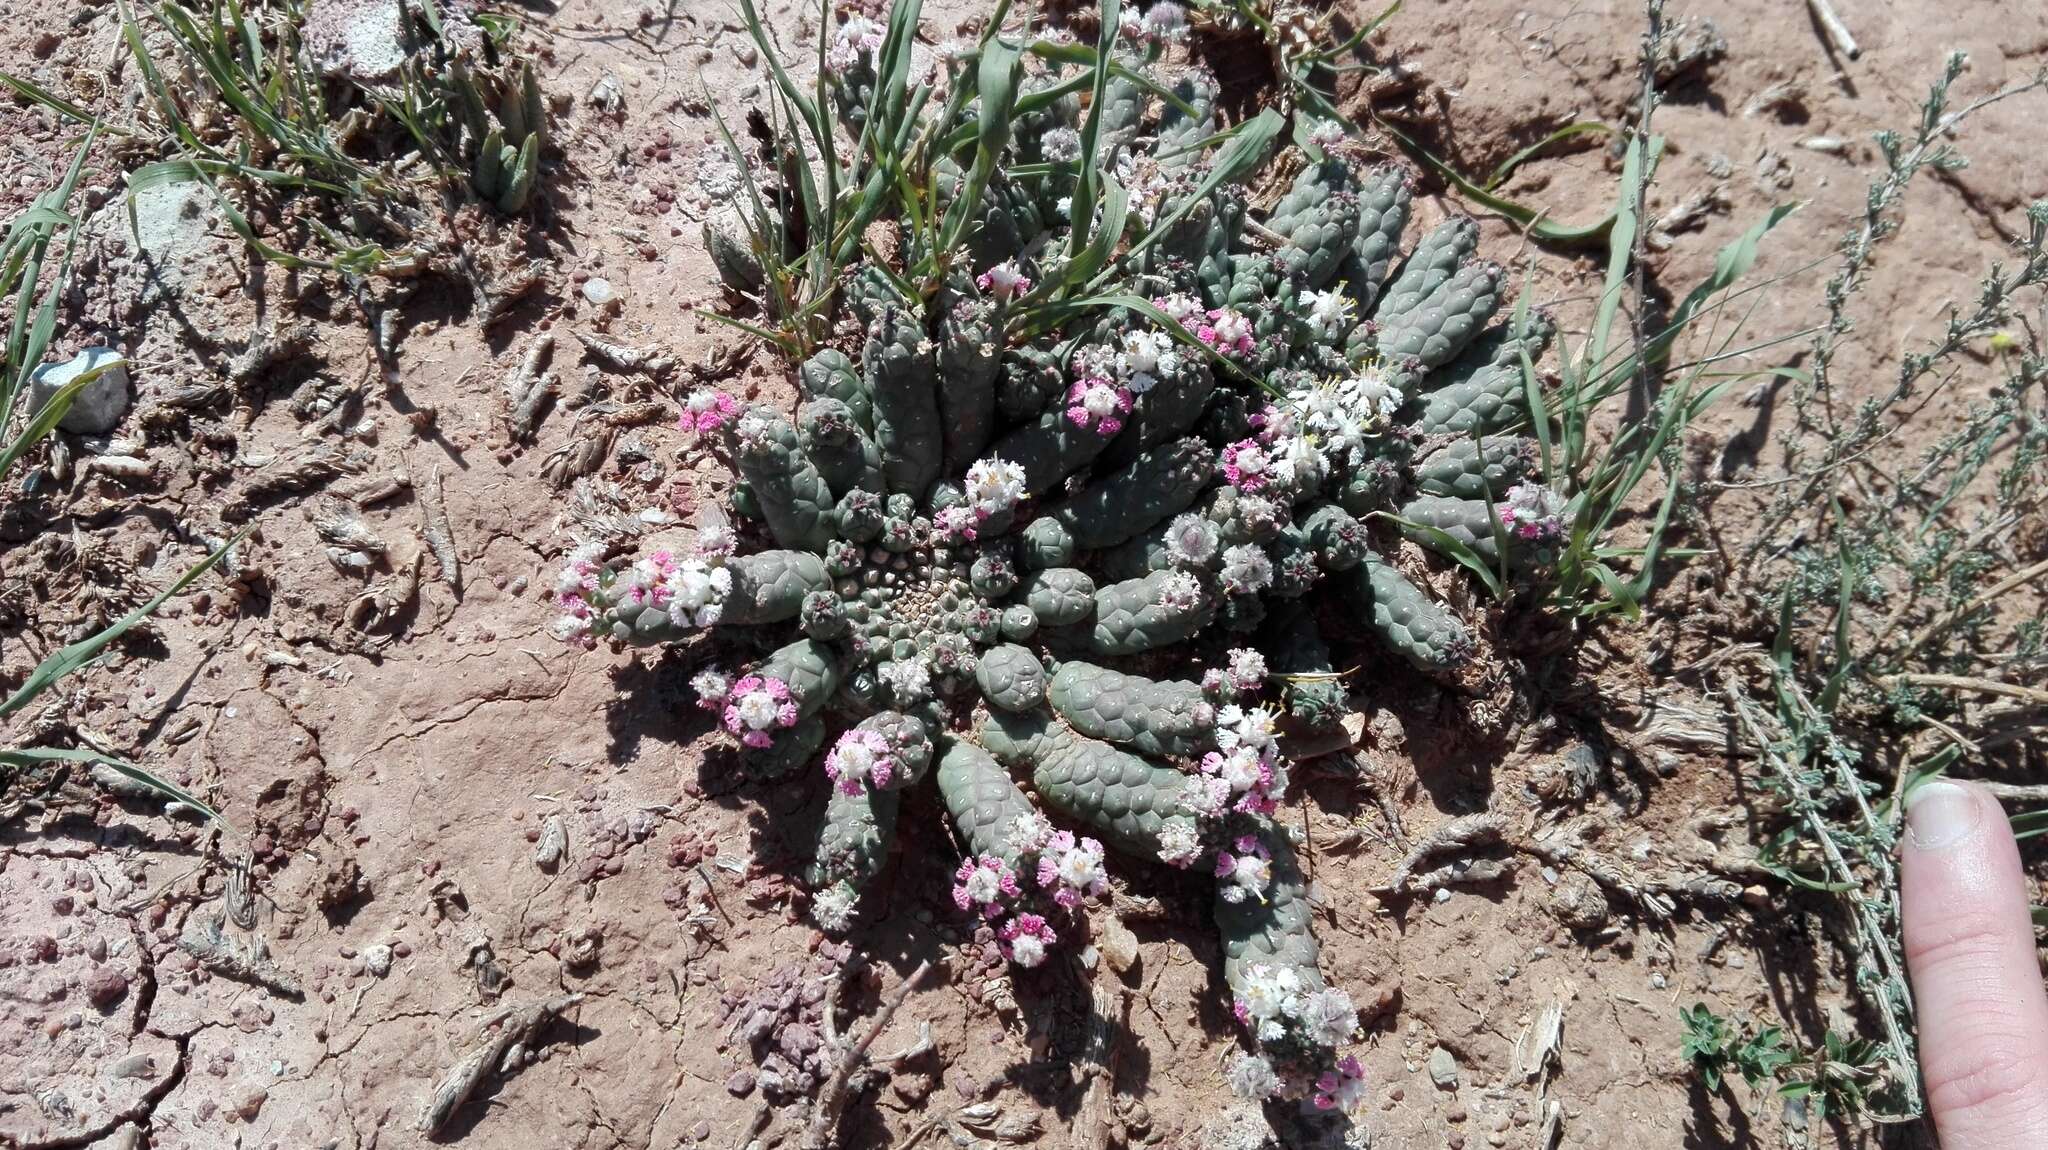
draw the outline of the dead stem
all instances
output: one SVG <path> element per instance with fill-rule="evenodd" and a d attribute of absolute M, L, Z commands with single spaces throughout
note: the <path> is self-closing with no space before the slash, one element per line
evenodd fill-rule
<path fill-rule="evenodd" d="M 931 971 L 933 964 L 926 959 L 882 1003 L 878 1012 L 858 1038 L 850 1041 L 838 1034 L 834 1017 L 841 986 L 859 970 L 858 963 L 849 963 L 842 978 L 833 984 L 823 1017 L 828 1043 L 844 1044 L 837 1064 L 814 1101 L 802 1143 L 804 1150 L 829 1150 L 834 1143 L 841 1112 L 864 1082 L 868 1050 L 910 994 Z"/>
<path fill-rule="evenodd" d="M 478 1031 L 491 1031 L 443 1077 L 424 1108 L 416 1128 L 431 1137 L 442 1131 L 453 1116 L 491 1074 L 508 1072 L 548 1023 L 584 999 L 580 992 L 540 1001 L 524 1007 L 503 1007 L 482 1019 Z"/>

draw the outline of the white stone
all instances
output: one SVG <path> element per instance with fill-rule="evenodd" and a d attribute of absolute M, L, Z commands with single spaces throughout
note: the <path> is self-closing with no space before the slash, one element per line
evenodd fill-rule
<path fill-rule="evenodd" d="M 126 356 L 109 348 L 88 348 L 67 361 L 42 365 L 31 377 L 30 410 L 39 413 L 62 388 L 86 373 L 97 371 L 98 376 L 75 395 L 68 410 L 56 425 L 62 430 L 78 434 L 101 434 L 112 431 L 131 402 Z"/>

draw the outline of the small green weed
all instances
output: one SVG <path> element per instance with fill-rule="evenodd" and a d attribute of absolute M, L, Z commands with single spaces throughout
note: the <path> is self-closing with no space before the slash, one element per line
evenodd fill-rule
<path fill-rule="evenodd" d="M 408 57 L 395 90 L 335 85 L 322 76 L 303 40 L 306 6 L 293 0 L 224 0 L 200 10 L 169 1 L 120 0 L 123 42 L 148 94 L 147 112 L 124 124 L 113 123 L 25 79 L 0 72 L 0 85 L 75 122 L 149 142 L 163 158 L 128 173 L 129 196 L 164 184 L 197 183 L 208 189 L 237 235 L 261 257 L 282 266 L 369 275 L 408 252 L 432 247 L 434 188 L 466 188 L 504 213 L 526 209 L 540 171 L 545 113 L 531 71 L 508 51 L 511 29 L 501 22 L 485 26 L 480 60 L 472 62 L 453 52 L 442 35 L 441 16 L 431 2 L 408 7 Z M 351 142 L 384 126 L 398 127 L 415 145 L 374 161 L 358 158 Z M 311 197 L 320 207 L 311 213 L 274 210 L 296 197 Z M 153 34 L 170 49 L 162 60 L 150 51 Z M 290 221 L 258 229 L 257 219 Z"/>
<path fill-rule="evenodd" d="M 2025 561 L 2015 546 L 2025 522 L 2039 522 L 2048 458 L 2043 382 L 2048 366 L 2036 317 L 2048 297 L 2048 203 L 2028 207 L 2010 259 L 1985 270 L 1973 299 L 1951 311 L 1937 338 L 1898 357 L 1895 379 L 1875 396 L 1855 401 L 1836 391 L 1835 360 L 1880 243 L 1897 231 L 1903 192 L 1922 173 L 1955 171 L 1966 163 L 1953 142 L 1962 123 L 1987 106 L 2048 87 L 2048 71 L 1957 107 L 1950 96 L 1966 61 L 1955 53 L 1930 88 L 1914 132 L 1876 135 L 1884 166 L 1869 186 L 1863 217 L 1843 236 L 1803 370 L 1780 372 L 1792 382 L 1790 427 L 1777 438 L 1783 457 L 1777 474 L 1724 485 L 1769 490 L 1761 524 L 1732 572 L 1757 607 L 1777 617 L 1770 651 L 1738 650 L 1710 673 L 1742 736 L 1759 756 L 1761 785 L 1780 799 L 1789 822 L 1767 842 L 1761 860 L 1788 884 L 1839 896 L 1849 918 L 1855 985 L 1882 1029 L 1881 1040 L 1835 1038 L 1804 1063 L 1803 1088 L 1826 1113 L 1878 1106 L 1880 1120 L 1917 1117 L 1923 1107 L 1912 1029 L 1913 1003 L 1900 948 L 1896 848 L 1902 799 L 1919 781 L 2019 742 L 2038 729 L 2039 702 L 2026 687 L 2043 669 L 2040 621 L 2011 611 L 2011 596 L 2048 573 L 2048 563 Z M 1960 416 L 1930 446 L 1909 451 L 1902 442 L 1938 402 Z M 1958 702 L 1974 695 L 2008 700 L 1974 711 Z"/>
<path fill-rule="evenodd" d="M 79 224 L 68 209 L 96 133 L 88 131 L 57 186 L 43 193 L 23 212 L 10 221 L 0 245 L 0 296 L 10 304 L 4 347 L 0 347 L 0 445 L 0 483 L 4 483 L 16 462 L 55 428 L 77 396 L 100 372 L 87 373 L 72 381 L 38 411 L 25 413 L 24 427 L 10 441 L 5 437 L 29 391 L 29 379 L 39 367 L 54 336 L 59 300 L 69 283 Z M 41 282 L 50 249 L 60 232 L 64 238 L 61 261 L 45 287 Z"/>
<path fill-rule="evenodd" d="M 1759 1027 L 1715 1014 L 1704 1003 L 1679 1011 L 1684 1030 L 1681 1053 L 1709 1091 L 1719 1091 L 1731 1071 L 1755 1091 L 1770 1091 L 1787 1100 L 1805 1100 L 1816 1120 L 1865 1112 L 1871 1085 L 1881 1080 L 1880 1050 L 1874 1042 L 1847 1038 L 1830 1029 L 1818 1050 L 1807 1052 L 1790 1045 L 1780 1027 Z"/>
<path fill-rule="evenodd" d="M 57 650 L 43 659 L 20 686 L 0 701 L 0 721 L 18 713 L 96 658 L 111 644 L 227 557 L 248 535 L 253 527 L 244 529 L 154 597 L 90 637 Z M 93 750 L 29 747 L 0 749 L 0 796 L 13 787 L 22 775 L 77 765 L 102 765 L 154 791 L 170 801 L 214 821 L 222 821 L 218 812 L 194 795 L 138 765 Z"/>

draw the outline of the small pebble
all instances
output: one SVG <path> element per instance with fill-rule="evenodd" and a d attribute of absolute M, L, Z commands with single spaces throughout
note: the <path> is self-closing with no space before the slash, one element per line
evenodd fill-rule
<path fill-rule="evenodd" d="M 128 980 L 121 972 L 112 967 L 102 965 L 95 968 L 85 979 L 85 990 L 88 1001 L 96 1008 L 103 1010 L 111 1008 L 128 993 Z"/>
<path fill-rule="evenodd" d="M 1429 1056 L 1427 1065 L 1429 1074 L 1435 1085 L 1442 1089 L 1455 1089 L 1459 1083 L 1459 1065 L 1454 1055 L 1445 1048 L 1435 1047 Z"/>

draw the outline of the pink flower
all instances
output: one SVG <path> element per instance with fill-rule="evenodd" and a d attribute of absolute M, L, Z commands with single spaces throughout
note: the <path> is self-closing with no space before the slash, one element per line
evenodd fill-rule
<path fill-rule="evenodd" d="M 1320 1109 L 1354 1109 L 1363 1096 L 1363 1075 L 1362 1068 L 1355 1056 L 1346 1056 L 1333 1071 L 1326 1071 L 1316 1079 L 1313 1104 Z"/>
<path fill-rule="evenodd" d="M 1003 925 L 998 934 L 1005 957 L 1025 968 L 1037 967 L 1044 959 L 1048 948 L 1058 941 L 1057 935 L 1042 916 L 1031 913 L 1021 913 Z"/>
<path fill-rule="evenodd" d="M 1219 887 L 1219 894 L 1226 902 L 1237 903 L 1249 897 L 1264 902 L 1264 893 L 1272 879 L 1270 853 L 1256 837 L 1247 835 L 1239 838 L 1234 844 L 1237 853 L 1219 850 L 1215 870 L 1216 877 L 1227 881 Z"/>
<path fill-rule="evenodd" d="M 952 898 L 962 911 L 976 909 L 987 918 L 997 918 L 1006 910 L 1005 899 L 1015 899 L 1021 892 L 1015 874 L 1003 859 L 985 854 L 963 860 L 956 872 Z"/>
<path fill-rule="evenodd" d="M 1228 483 L 1242 491 L 1255 492 L 1265 486 L 1270 476 L 1271 460 L 1265 447 L 1253 439 L 1243 439 L 1228 445 L 1222 452 L 1223 467 Z"/>
<path fill-rule="evenodd" d="M 1099 896 L 1108 890 L 1102 843 L 1090 838 L 1078 838 L 1070 832 L 1062 831 L 1051 836 L 1039 853 L 1036 877 L 1040 886 L 1052 890 L 1054 900 L 1059 906 L 1070 909 L 1080 904 L 1084 896 Z"/>
<path fill-rule="evenodd" d="M 1550 541 L 1561 539 L 1566 533 L 1563 517 L 1566 502 L 1555 492 L 1540 483 L 1524 482 L 1511 487 L 1505 500 L 1496 508 L 1503 527 L 1519 538 L 1531 541 Z"/>
<path fill-rule="evenodd" d="M 1195 328 L 1197 337 L 1217 350 L 1222 355 L 1249 356 L 1256 348 L 1251 320 L 1235 308 L 1223 307 L 1208 311 L 1206 315 L 1208 322 Z"/>
<path fill-rule="evenodd" d="M 701 389 L 688 395 L 679 425 L 681 430 L 699 435 L 718 430 L 735 417 L 739 409 L 737 401 L 728 394 L 710 389 Z"/>
<path fill-rule="evenodd" d="M 942 536 L 953 542 L 974 541 L 982 517 L 975 508 L 963 503 L 942 509 L 934 515 L 934 526 Z"/>
<path fill-rule="evenodd" d="M 1032 281 L 1023 275 L 1014 260 L 1008 260 L 993 266 L 976 279 L 977 286 L 998 300 L 1005 302 L 1031 291 Z"/>
<path fill-rule="evenodd" d="M 721 716 L 723 726 L 747 747 L 761 749 L 771 746 L 776 731 L 794 726 L 799 720 L 800 710 L 786 682 L 776 677 L 749 674 L 733 683 L 726 697 Z"/>
<path fill-rule="evenodd" d="M 886 787 L 893 777 L 895 765 L 888 740 L 878 732 L 856 728 L 844 733 L 824 759 L 824 770 L 844 795 L 853 796 L 861 793 L 865 781 L 879 788 Z"/>
<path fill-rule="evenodd" d="M 1068 392 L 1066 415 L 1069 421 L 1085 430 L 1091 430 L 1105 438 L 1116 435 L 1133 405 L 1132 392 L 1105 379 L 1094 376 L 1075 381 Z"/>

